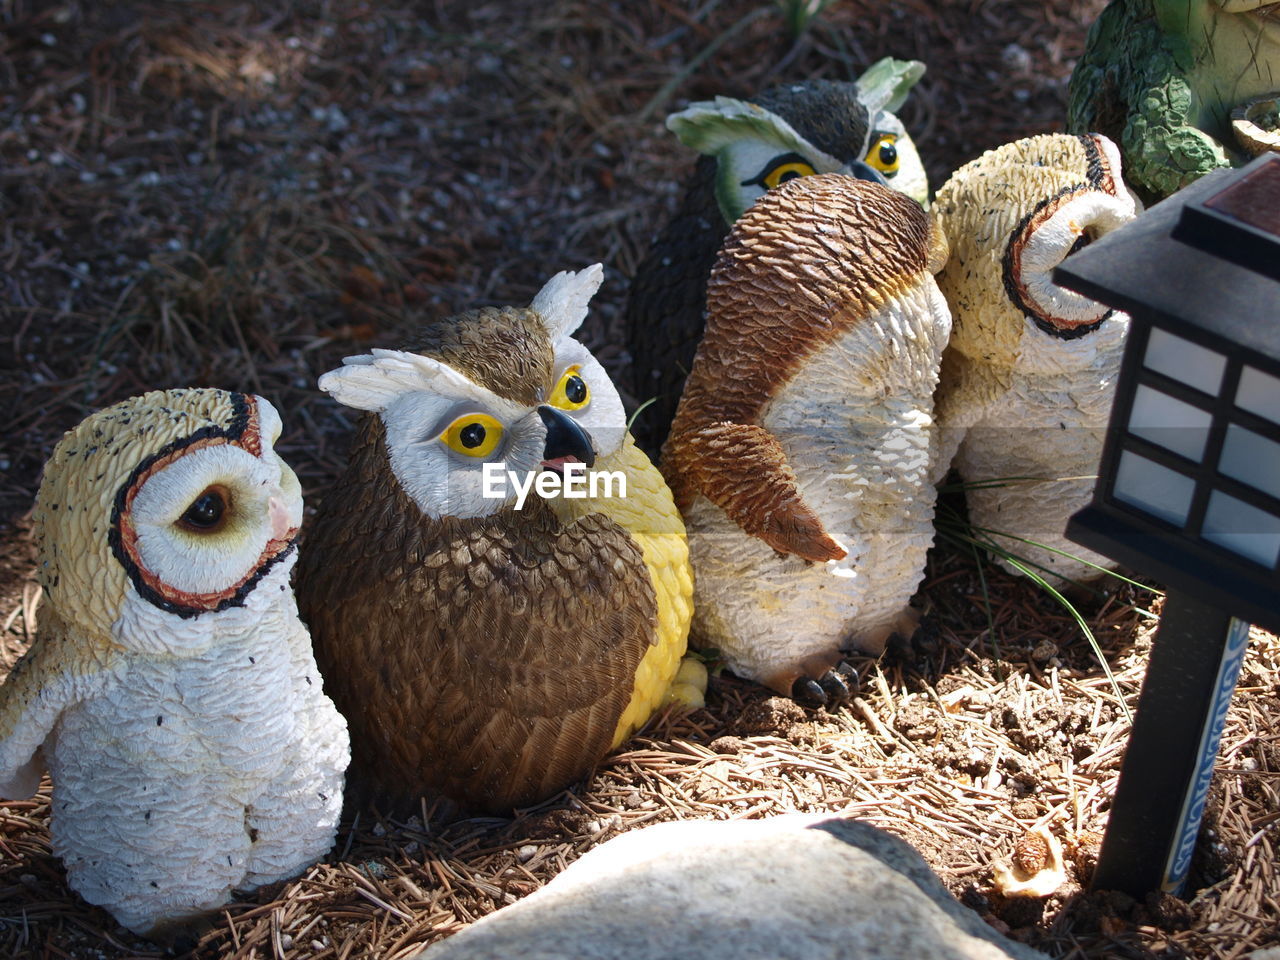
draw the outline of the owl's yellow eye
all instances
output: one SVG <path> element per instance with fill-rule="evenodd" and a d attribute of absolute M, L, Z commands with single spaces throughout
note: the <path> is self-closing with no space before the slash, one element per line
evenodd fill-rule
<path fill-rule="evenodd" d="M 897 136 L 892 134 L 881 134 L 873 143 L 865 159 L 868 164 L 883 173 L 890 174 L 896 173 L 899 168 L 900 162 L 898 151 L 896 146 Z"/>
<path fill-rule="evenodd" d="M 482 458 L 491 455 L 497 447 L 502 438 L 504 429 L 501 423 L 489 415 L 480 413 L 471 413 L 457 418 L 445 429 L 440 438 L 450 449 L 469 457 Z"/>
<path fill-rule="evenodd" d="M 795 153 L 789 153 L 772 159 L 756 177 L 743 181 L 743 185 L 759 185 L 771 190 L 790 180 L 815 174 L 816 170 L 804 157 Z"/>
<path fill-rule="evenodd" d="M 581 376 L 579 365 L 574 365 L 567 368 L 561 376 L 548 401 L 551 406 L 568 411 L 575 411 L 586 407 L 590 401 L 590 391 L 585 381 Z"/>

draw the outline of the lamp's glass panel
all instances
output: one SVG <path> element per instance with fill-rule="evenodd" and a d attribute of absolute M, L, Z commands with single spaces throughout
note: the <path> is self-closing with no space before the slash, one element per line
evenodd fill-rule
<path fill-rule="evenodd" d="M 1280 553 L 1280 518 L 1219 491 L 1214 491 L 1210 497 L 1201 535 L 1209 541 L 1269 568 L 1274 568 Z"/>
<path fill-rule="evenodd" d="M 1212 395 L 1218 394 L 1227 360 L 1223 355 L 1158 328 L 1151 329 L 1143 362 L 1146 367 Z"/>
<path fill-rule="evenodd" d="M 1237 406 L 1250 412 L 1280 424 L 1280 379 L 1265 373 L 1253 367 L 1245 366 L 1242 371 L 1241 377 L 1235 400 Z"/>
<path fill-rule="evenodd" d="M 1197 462 L 1201 459 L 1208 437 L 1212 414 L 1145 385 L 1139 385 L 1135 392 L 1128 428 L 1131 433 Z"/>
<path fill-rule="evenodd" d="M 1273 496 L 1280 497 L 1280 444 L 1257 433 L 1232 423 L 1228 428 L 1218 467 L 1220 473 L 1241 481 Z"/>
<path fill-rule="evenodd" d="M 1193 479 L 1130 451 L 1124 451 L 1121 455 L 1113 486 L 1113 496 L 1154 516 L 1178 526 L 1184 525 L 1188 515 L 1195 486 Z"/>

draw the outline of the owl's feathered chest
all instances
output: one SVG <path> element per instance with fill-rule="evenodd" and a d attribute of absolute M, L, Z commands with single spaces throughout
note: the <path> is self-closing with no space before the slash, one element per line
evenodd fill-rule
<path fill-rule="evenodd" d="M 872 474 L 886 472 L 897 475 L 901 466 L 897 459 L 909 447 L 927 455 L 932 424 L 932 399 L 948 327 L 934 288 L 923 284 L 831 342 L 807 355 L 796 375 L 778 388 L 759 413 L 759 422 L 780 440 L 798 476 L 826 476 L 852 470 L 861 484 Z"/>
<path fill-rule="evenodd" d="M 102 756 L 105 767 L 117 759 L 122 765 L 165 778 L 167 769 L 176 772 L 202 770 L 218 781 L 232 770 L 236 780 L 247 785 L 274 775 L 293 740 L 297 709 L 291 653 L 283 630 L 289 628 L 269 613 L 254 629 L 221 634 L 207 647 L 191 655 L 168 656 L 145 653 L 123 653 L 114 680 L 65 711 L 55 730 L 49 765 L 56 781 L 64 752 L 72 763 L 88 749 Z M 138 599 L 138 604 L 162 617 L 157 609 Z"/>
<path fill-rule="evenodd" d="M 563 523 L 540 499 L 481 518 L 427 517 L 411 502 L 376 456 L 383 440 L 375 422 L 357 437 L 351 467 L 327 497 L 300 557 L 298 589 L 302 617 L 310 626 L 326 689 L 351 722 L 353 751 L 363 776 L 377 795 L 417 797 L 425 791 L 440 791 L 474 808 L 498 811 L 542 799 L 580 775 L 607 750 L 634 685 L 636 670 L 656 636 L 656 599 L 639 545 L 615 522 L 595 513 Z"/>

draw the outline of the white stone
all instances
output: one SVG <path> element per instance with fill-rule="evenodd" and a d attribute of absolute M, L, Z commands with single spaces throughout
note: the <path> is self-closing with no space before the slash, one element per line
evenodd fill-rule
<path fill-rule="evenodd" d="M 543 889 L 423 952 L 421 960 L 508 960 L 684 960 L 918 960 L 923 957 L 953 960 L 1043 960 L 1044 955 L 1004 937 L 951 897 L 920 856 L 902 840 L 865 823 L 819 815 L 788 815 L 767 820 L 667 823 L 626 833 L 587 853 Z"/>

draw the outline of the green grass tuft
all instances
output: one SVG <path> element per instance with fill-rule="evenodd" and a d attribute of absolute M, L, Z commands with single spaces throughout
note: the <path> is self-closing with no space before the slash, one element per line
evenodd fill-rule
<path fill-rule="evenodd" d="M 1074 603 L 1048 577 L 1071 584 L 1082 591 L 1101 595 L 1095 586 L 1067 578 L 1020 554 L 1009 543 L 1024 544 L 1079 561 L 1102 574 L 1158 596 L 1161 591 L 1076 555 L 1029 538 L 998 530 L 972 525 L 967 516 L 940 500 L 934 526 L 939 536 L 949 542 L 967 548 L 975 557 L 988 623 L 988 632 L 996 658 L 1000 656 L 983 563 L 982 553 L 1006 563 L 1048 594 L 1068 612 L 1089 644 L 1127 720 L 1132 724 L 1132 715 L 1100 645 L 1085 619 Z M 1002 478 L 971 483 L 946 484 L 939 487 L 939 491 L 949 493 L 971 489 L 982 489 L 1032 481 L 1039 478 Z M 1155 619 L 1155 614 L 1135 605 L 1134 611 L 1145 617 Z"/>

